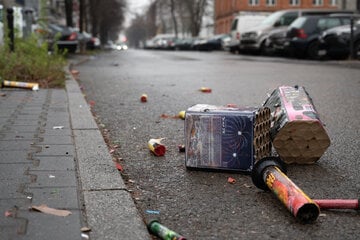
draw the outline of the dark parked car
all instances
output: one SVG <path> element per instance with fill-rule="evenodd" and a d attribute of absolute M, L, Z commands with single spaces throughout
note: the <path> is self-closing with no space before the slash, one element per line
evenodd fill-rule
<path fill-rule="evenodd" d="M 193 47 L 195 39 L 193 38 L 186 38 L 182 39 L 177 39 L 175 43 L 175 50 L 193 50 Z"/>
<path fill-rule="evenodd" d="M 218 35 L 215 35 L 215 36 L 211 38 L 206 40 L 200 41 L 194 45 L 195 50 L 204 51 L 223 50 L 224 50 L 224 44 L 225 42 L 230 40 L 230 36 L 227 34 L 222 34 Z"/>
<path fill-rule="evenodd" d="M 55 24 L 49 24 L 48 27 L 48 35 L 47 37 L 50 49 L 54 49 L 54 45 L 55 43 L 60 51 L 66 50 L 70 53 L 75 53 L 77 49 L 78 43 L 78 34 L 74 30 L 69 27 L 64 26 Z"/>
<path fill-rule="evenodd" d="M 345 25 L 343 26 L 335 27 L 323 32 L 319 39 L 320 42 L 319 51 L 320 54 L 327 58 L 336 59 L 342 59 L 346 58 L 350 56 L 350 49 L 351 29 L 350 25 Z M 354 23 L 353 30 L 353 49 L 354 57 L 360 60 L 360 19 Z"/>
<path fill-rule="evenodd" d="M 286 39 L 284 42 L 286 50 L 291 56 L 302 57 L 307 57 L 311 59 L 318 59 L 322 57 L 319 54 L 319 41 L 318 39 L 322 32 L 328 29 L 338 26 L 345 25 L 350 23 L 350 15 L 317 15 L 315 16 L 305 16 L 297 18 L 288 28 L 286 35 Z"/>

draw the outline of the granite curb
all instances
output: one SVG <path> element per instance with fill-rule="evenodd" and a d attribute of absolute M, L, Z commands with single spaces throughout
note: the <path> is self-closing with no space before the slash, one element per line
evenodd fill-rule
<path fill-rule="evenodd" d="M 66 69 L 67 74 L 66 87 L 70 116 L 71 128 L 73 133 L 79 180 L 81 186 L 79 186 L 85 211 L 86 219 L 88 226 L 92 231 L 89 233 L 90 239 L 125 239 L 138 240 L 151 239 L 146 226 L 139 213 L 132 198 L 125 185 L 120 174 L 116 168 L 106 144 L 81 91 L 80 86 L 70 72 L 71 63 Z M 85 60 L 81 58 L 81 63 Z"/>

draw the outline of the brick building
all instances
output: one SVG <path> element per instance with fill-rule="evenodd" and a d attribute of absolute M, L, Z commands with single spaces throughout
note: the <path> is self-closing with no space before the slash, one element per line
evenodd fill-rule
<path fill-rule="evenodd" d="M 301 8 L 330 9 L 351 9 L 355 10 L 359 8 L 359 6 L 352 6 L 351 4 L 347 4 L 347 2 L 359 2 L 359 0 L 293 0 L 215 0 L 214 14 L 215 20 L 215 34 L 228 33 L 230 30 L 231 23 L 235 15 L 236 15 L 241 11 L 262 11 L 273 12 L 278 10 L 296 8 Z"/>

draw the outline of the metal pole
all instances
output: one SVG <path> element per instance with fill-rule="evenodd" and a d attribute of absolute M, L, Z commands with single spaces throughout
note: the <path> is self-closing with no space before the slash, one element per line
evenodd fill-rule
<path fill-rule="evenodd" d="M 354 23 L 354 18 L 355 17 L 351 16 L 350 21 L 350 59 L 354 59 L 355 58 L 354 49 L 354 33 L 353 29 Z"/>

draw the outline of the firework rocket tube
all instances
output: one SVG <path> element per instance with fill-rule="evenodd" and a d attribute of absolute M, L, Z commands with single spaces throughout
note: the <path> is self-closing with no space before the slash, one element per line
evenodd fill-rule
<path fill-rule="evenodd" d="M 320 209 L 318 205 L 311 199 L 297 186 L 283 173 L 286 172 L 286 168 L 283 162 L 279 158 L 275 157 L 265 157 L 256 163 L 252 172 L 252 180 L 255 185 L 259 188 L 265 190 L 271 190 L 276 196 L 299 221 L 305 223 L 310 223 L 316 220 L 320 213 Z"/>
<path fill-rule="evenodd" d="M 35 90 L 39 90 L 39 85 L 38 83 L 22 82 L 12 81 L 4 80 L 2 83 L 2 87 L 10 87 L 25 88 Z"/>
<path fill-rule="evenodd" d="M 166 151 L 166 147 L 162 144 L 161 145 L 161 140 L 165 139 L 163 138 L 159 139 L 150 139 L 148 142 L 148 146 L 151 152 L 152 152 L 157 156 L 162 156 L 164 155 Z"/>
<path fill-rule="evenodd" d="M 313 200 L 320 208 L 321 209 L 349 209 L 360 210 L 359 203 L 359 199 L 313 199 Z"/>
<path fill-rule="evenodd" d="M 147 225 L 149 232 L 162 239 L 163 240 L 186 240 L 186 238 L 171 230 L 161 224 L 156 220 L 153 220 Z"/>

